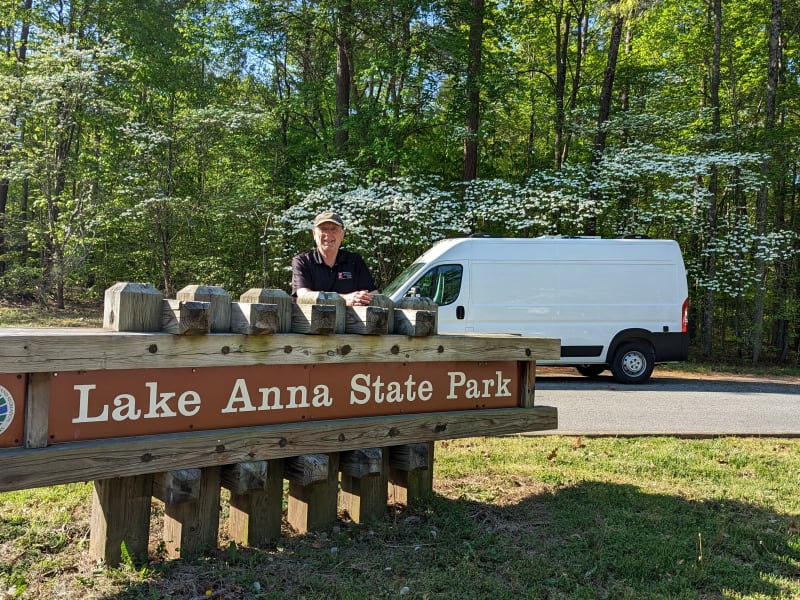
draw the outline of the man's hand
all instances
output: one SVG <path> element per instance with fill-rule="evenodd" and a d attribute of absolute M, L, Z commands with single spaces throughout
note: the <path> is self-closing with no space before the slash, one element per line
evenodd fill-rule
<path fill-rule="evenodd" d="M 371 303 L 373 292 L 365 290 L 359 290 L 361 291 L 356 291 L 349 294 L 343 294 L 342 296 L 345 300 L 347 306 L 367 306 Z"/>

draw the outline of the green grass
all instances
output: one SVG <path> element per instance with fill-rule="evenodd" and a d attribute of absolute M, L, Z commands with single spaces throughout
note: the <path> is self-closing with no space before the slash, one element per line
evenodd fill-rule
<path fill-rule="evenodd" d="M 72 303 L 65 309 L 57 309 L 50 307 L 44 307 L 34 304 L 20 304 L 7 302 L 0 300 L 0 327 L 102 327 L 103 309 L 101 304 L 95 303 Z"/>
<path fill-rule="evenodd" d="M 86 556 L 91 485 L 85 484 L 0 494 L 0 597 L 108 599 L 278 598 L 349 599 L 402 597 L 423 599 L 616 598 L 800 598 L 800 440 L 780 439 L 567 438 L 542 436 L 454 440 L 436 444 L 435 495 L 419 510 L 392 509 L 382 521 L 360 526 L 344 520 L 321 534 L 298 536 L 287 531 L 276 548 L 245 548 L 229 544 L 221 527 L 220 549 L 197 561 L 164 561 L 154 550 L 147 565 L 105 569 L 89 563 Z M 159 514 L 155 513 L 151 547 L 156 549 Z"/>

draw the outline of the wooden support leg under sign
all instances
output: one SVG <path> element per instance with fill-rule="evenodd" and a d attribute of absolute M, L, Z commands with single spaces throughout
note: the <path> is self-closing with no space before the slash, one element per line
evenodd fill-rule
<path fill-rule="evenodd" d="M 339 461 L 339 453 L 305 455 L 288 459 L 285 463 L 285 475 L 289 482 L 289 494 L 287 512 L 287 520 L 290 526 L 299 533 L 324 530 L 334 524 L 337 516 Z"/>
<path fill-rule="evenodd" d="M 433 488 L 433 476 L 434 442 L 425 442 L 392 447 L 388 448 L 389 452 L 389 503 L 413 506 L 432 494 Z"/>
<path fill-rule="evenodd" d="M 231 489 L 230 504 L 230 513 L 228 525 L 230 538 L 237 543 L 246 546 L 263 546 L 280 538 L 282 519 L 283 480 L 283 459 L 266 460 L 263 482 L 259 489 L 245 489 L 230 487 L 223 475 L 223 485 Z"/>
<path fill-rule="evenodd" d="M 123 546 L 127 555 L 139 564 L 146 562 L 148 549 L 153 475 L 149 474 L 135 476 L 98 480 L 94 482 L 90 531 L 89 555 L 93 560 L 102 561 L 108 566 L 115 567 L 119 565 L 123 557 Z"/>
<path fill-rule="evenodd" d="M 198 556 L 209 549 L 216 548 L 219 526 L 220 491 L 221 483 L 221 466 L 201 468 L 197 497 L 165 504 L 163 536 L 169 558 L 189 558 Z"/>
<path fill-rule="evenodd" d="M 355 523 L 364 523 L 372 519 L 380 519 L 385 516 L 387 508 L 388 454 L 381 448 L 366 448 L 341 453 L 340 463 L 341 479 L 341 488 L 339 498 L 339 505 L 350 517 Z"/>

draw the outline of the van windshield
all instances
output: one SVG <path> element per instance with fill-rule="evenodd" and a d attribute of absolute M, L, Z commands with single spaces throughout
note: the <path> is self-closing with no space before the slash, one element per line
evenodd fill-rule
<path fill-rule="evenodd" d="M 411 275 L 422 267 L 423 263 L 419 262 L 414 262 L 404 270 L 384 288 L 382 293 L 387 296 L 391 296 L 395 292 L 405 283 Z"/>
<path fill-rule="evenodd" d="M 441 306 L 453 303 L 459 296 L 463 270 L 462 264 L 448 264 L 433 267 L 415 281 L 406 294 L 412 294 L 432 299 L 436 303 Z M 416 263 L 392 282 L 385 293 L 390 295 L 402 287 L 408 280 L 408 276 L 420 267 L 421 263 Z"/>

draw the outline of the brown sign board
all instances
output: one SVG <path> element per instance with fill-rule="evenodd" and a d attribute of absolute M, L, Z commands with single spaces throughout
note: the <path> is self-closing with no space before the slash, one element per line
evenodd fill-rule
<path fill-rule="evenodd" d="M 434 412 L 516 407 L 520 405 L 520 376 L 517 361 L 493 362 L 366 363 L 286 365 L 60 372 L 50 374 L 49 443 L 312 421 Z"/>
<path fill-rule="evenodd" d="M 19 446 L 23 445 L 26 387 L 26 376 L 19 374 L 0 374 L 0 448 Z"/>

